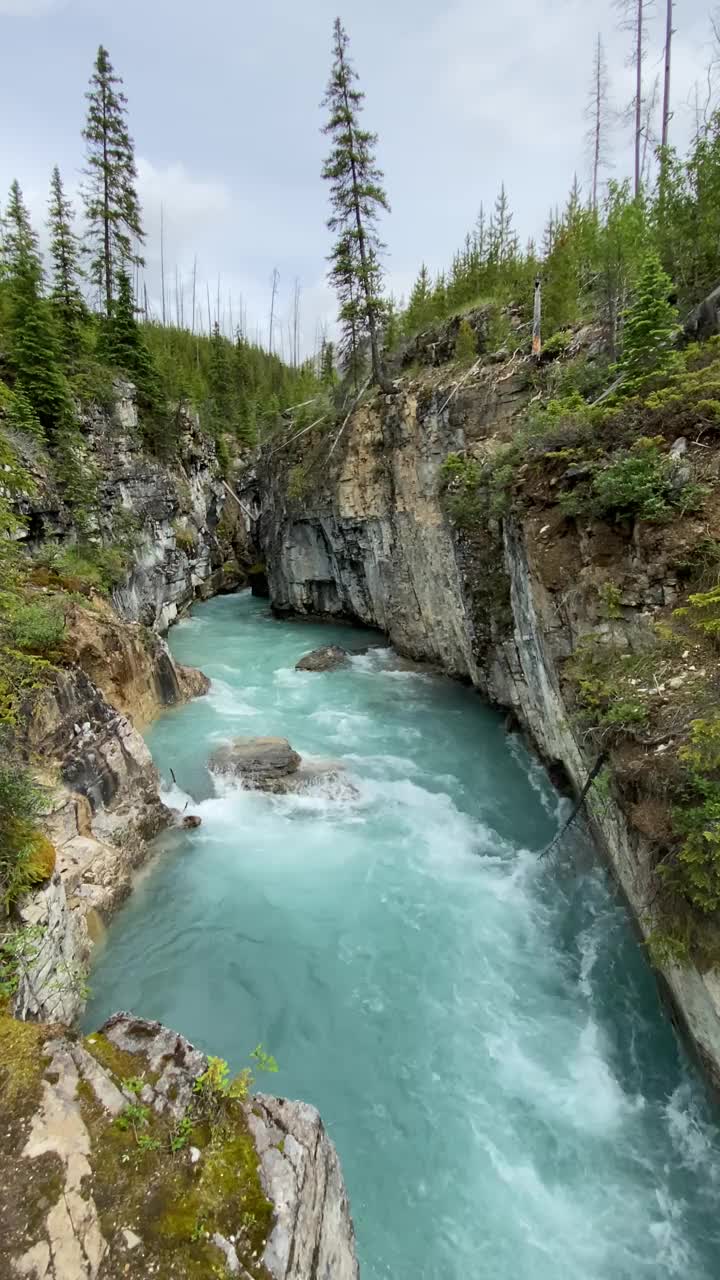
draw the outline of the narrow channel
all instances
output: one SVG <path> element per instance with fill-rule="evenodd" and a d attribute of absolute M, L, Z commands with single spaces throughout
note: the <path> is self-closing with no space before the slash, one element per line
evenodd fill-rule
<path fill-rule="evenodd" d="M 109 930 L 91 975 L 88 1029 L 121 1007 L 161 1020 L 240 1069 L 259 1040 L 280 1062 L 268 1090 L 317 1104 L 340 1151 L 356 1227 L 363 1280 L 664 1280 L 715 1280 L 720 1272 L 720 1149 L 716 1115 L 661 1006 L 650 970 L 590 848 L 576 845 L 548 862 L 537 857 L 557 829 L 566 806 L 517 737 L 507 735 L 501 718 L 464 687 L 399 664 L 389 650 L 373 647 L 339 671 L 313 675 L 293 669 L 302 653 L 333 641 L 357 650 L 378 639 L 363 631 L 276 621 L 263 603 L 243 594 L 205 603 L 170 633 L 173 655 L 203 668 L 213 681 L 209 696 L 164 715 L 147 736 L 171 802 L 201 815 L 201 828 L 163 838 L 158 856 Z M 267 796 L 212 781 L 206 761 L 220 740 L 238 734 L 285 736 L 303 756 L 343 761 L 344 776 L 301 795 Z"/>

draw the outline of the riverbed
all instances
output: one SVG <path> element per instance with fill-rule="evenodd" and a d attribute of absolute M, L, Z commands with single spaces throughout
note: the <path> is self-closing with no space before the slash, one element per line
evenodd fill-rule
<path fill-rule="evenodd" d="M 92 1028 L 119 1007 L 162 1021 L 240 1070 L 258 1041 L 277 1058 L 280 1070 L 258 1086 L 317 1104 L 340 1153 L 356 1227 L 363 1280 L 710 1280 L 720 1275 L 720 1144 L 716 1115 L 664 1012 L 646 960 L 589 844 L 573 834 L 549 860 L 540 858 L 569 809 L 517 735 L 469 689 L 398 661 L 373 632 L 273 619 L 265 602 L 244 593 L 203 604 L 169 634 L 174 657 L 201 667 L 213 680 L 209 695 L 165 714 L 146 735 L 170 802 L 202 817 L 202 827 L 166 838 L 97 952 L 85 1025 Z M 236 734 L 285 736 L 305 758 L 342 763 L 342 771 L 299 794 L 273 797 L 212 780 L 206 761 L 218 743 Z M 345 669 L 319 674 L 294 670 L 303 652 L 333 642 L 358 651 Z"/>

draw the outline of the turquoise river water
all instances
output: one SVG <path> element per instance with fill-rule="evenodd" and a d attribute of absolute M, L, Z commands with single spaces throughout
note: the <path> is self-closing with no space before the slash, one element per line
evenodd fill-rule
<path fill-rule="evenodd" d="M 363 1280 L 716 1280 L 720 1273 L 720 1143 L 716 1117 L 661 1008 L 653 980 L 622 909 L 587 847 L 539 861 L 566 808 L 521 743 L 471 691 L 439 677 L 398 669 L 390 650 L 375 648 L 333 674 L 296 673 L 293 665 L 305 651 L 334 640 L 354 649 L 378 639 L 363 631 L 273 620 L 265 603 L 242 594 L 203 604 L 169 636 L 176 658 L 201 666 L 213 680 L 209 696 L 164 714 L 147 735 L 170 801 L 202 815 L 202 828 L 168 838 L 114 923 L 94 966 L 88 1028 L 121 1007 L 163 1021 L 239 1069 L 258 1040 L 279 1059 L 280 1073 L 261 1082 L 272 1091 L 316 1103 L 340 1151 L 356 1225 Z M 232 734 L 285 735 L 304 756 L 343 760 L 348 782 L 318 784 L 308 794 L 273 797 L 213 783 L 206 766 L 211 749 Z"/>

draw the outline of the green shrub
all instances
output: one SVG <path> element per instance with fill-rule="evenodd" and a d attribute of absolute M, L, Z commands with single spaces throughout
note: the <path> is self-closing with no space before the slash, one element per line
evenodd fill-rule
<path fill-rule="evenodd" d="M 187 553 L 191 553 L 195 551 L 197 544 L 197 531 L 180 521 L 176 521 L 173 526 L 174 535 L 178 548 Z"/>
<path fill-rule="evenodd" d="M 37 831 L 37 822 L 42 802 L 42 794 L 20 762 L 14 756 L 8 738 L 5 734 L 0 742 L 2 754 L 0 761 L 0 900 L 6 909 L 32 886 L 48 878 L 54 868 L 55 854 L 54 847 Z"/>
<path fill-rule="evenodd" d="M 104 545 L 86 542 L 59 546 L 46 546 L 36 555 L 36 564 L 48 566 L 67 588 L 76 590 L 85 587 L 108 593 L 126 577 L 132 554 L 128 545 Z"/>
<path fill-rule="evenodd" d="M 564 354 L 568 349 L 572 340 L 572 330 L 561 330 L 550 335 L 544 342 L 542 346 L 543 355 L 548 359 L 554 359 Z"/>
<path fill-rule="evenodd" d="M 676 468 L 671 458 L 662 451 L 662 439 L 641 437 L 630 449 L 622 452 L 611 463 L 596 470 L 592 482 L 592 512 L 598 516 L 620 519 L 631 516 L 650 522 L 663 522 L 679 511 L 684 513 L 697 508 L 701 504 L 705 491 L 695 484 L 675 485 Z"/>
<path fill-rule="evenodd" d="M 477 342 L 475 334 L 467 319 L 463 318 L 460 322 L 455 343 L 455 359 L 461 364 L 470 364 L 477 359 Z"/>
<path fill-rule="evenodd" d="M 288 473 L 287 494 L 291 500 L 300 500 L 305 494 L 308 487 L 308 477 L 305 468 L 302 464 L 295 464 Z"/>
<path fill-rule="evenodd" d="M 61 645 L 65 628 L 65 621 L 63 613 L 57 603 L 42 601 L 23 602 L 23 601 L 12 602 L 6 621 L 8 643 L 22 652 L 49 658 L 57 653 Z"/>
<path fill-rule="evenodd" d="M 678 759 L 686 768 L 686 804 L 676 807 L 673 813 L 673 827 L 683 840 L 675 862 L 666 872 L 691 902 L 704 913 L 712 913 L 720 909 L 720 715 L 709 719 L 698 719 L 691 723 L 689 742 L 678 753 Z"/>

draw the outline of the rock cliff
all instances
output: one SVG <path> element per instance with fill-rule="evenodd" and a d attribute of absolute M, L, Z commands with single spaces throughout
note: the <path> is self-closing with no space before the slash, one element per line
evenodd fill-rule
<path fill-rule="evenodd" d="M 201 673 L 174 664 L 162 639 L 141 625 L 123 623 L 99 597 L 91 607 L 75 605 L 67 613 L 65 639 L 67 665 L 57 668 L 36 699 L 26 741 L 27 755 L 44 787 L 45 809 L 44 827 L 56 850 L 56 864 L 50 884 L 33 894 L 20 908 L 21 919 L 36 935 L 25 956 L 15 1004 L 18 1015 L 72 1022 L 82 1002 L 83 976 L 93 934 L 130 892 L 132 871 L 147 857 L 148 841 L 174 819 L 159 797 L 159 778 L 138 726 L 149 721 L 160 709 L 205 691 L 209 685 Z"/>
<path fill-rule="evenodd" d="M 260 1280 L 356 1280 L 359 1275 L 349 1208 L 336 1152 L 314 1107 L 232 1089 L 207 1072 L 211 1062 L 178 1033 L 131 1015 L 118 1013 L 98 1032 L 83 1039 L 62 1030 L 36 1024 L 23 1026 L 0 1017 L 0 1060 L 9 1127 L 0 1152 L 3 1204 L 3 1245 L 0 1276 L 20 1276 L 35 1280 L 115 1280 L 153 1276 L 161 1280 L 221 1274 Z"/>
<path fill-rule="evenodd" d="M 708 535 L 707 517 L 688 518 L 674 526 L 568 518 L 559 512 L 551 491 L 535 495 L 528 481 L 521 499 L 500 515 L 488 494 L 470 521 L 451 520 L 441 493 L 448 487 L 444 461 L 454 455 L 484 467 L 511 440 L 533 392 L 531 365 L 525 360 L 486 361 L 461 385 L 459 375 L 436 367 L 397 382 L 395 394 L 376 395 L 353 415 L 342 434 L 296 443 L 266 458 L 259 471 L 266 498 L 259 526 L 273 604 L 277 611 L 356 620 L 382 629 L 402 654 L 439 663 L 448 674 L 469 680 L 494 702 L 512 712 L 550 765 L 558 766 L 579 794 L 597 757 L 597 749 L 578 726 L 576 695 L 567 676 L 566 661 L 588 641 L 611 640 L 617 652 L 635 656 L 647 649 L 653 626 L 678 602 L 678 562 Z M 651 782 L 667 737 L 642 748 L 620 771 L 624 783 L 598 800 L 591 791 L 588 807 L 592 828 L 626 896 L 643 935 L 648 938 L 656 927 L 652 873 L 659 856 L 648 814 L 659 807 Z M 720 1087 L 720 981 L 712 968 L 666 958 L 657 962 L 676 1013 L 714 1082 Z"/>

